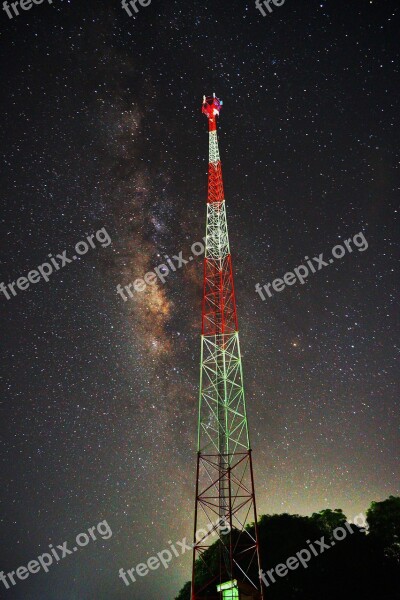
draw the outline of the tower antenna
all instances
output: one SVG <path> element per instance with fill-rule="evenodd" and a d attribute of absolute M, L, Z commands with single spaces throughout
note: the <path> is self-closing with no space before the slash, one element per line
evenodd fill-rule
<path fill-rule="evenodd" d="M 217 122 L 223 102 L 214 95 L 203 98 L 202 113 L 207 117 L 209 126 L 209 152 L 206 245 L 204 263 L 199 406 L 196 490 L 191 599 L 263 600 L 263 589 L 260 577 L 260 563 L 253 469 L 245 400 L 237 315 L 222 175 L 217 133 Z"/>

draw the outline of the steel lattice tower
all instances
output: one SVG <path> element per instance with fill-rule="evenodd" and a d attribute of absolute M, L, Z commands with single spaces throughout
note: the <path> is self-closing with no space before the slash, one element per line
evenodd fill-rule
<path fill-rule="evenodd" d="M 229 599 L 263 600 L 262 583 L 259 576 L 260 566 L 254 481 L 244 391 L 237 316 L 220 157 L 217 134 L 217 121 L 222 103 L 215 95 L 203 99 L 202 111 L 209 120 L 209 152 L 206 245 L 204 264 L 204 291 L 203 295 L 197 469 L 192 585 L 191 600 Z M 218 544 L 212 550 L 208 549 L 217 540 Z"/>

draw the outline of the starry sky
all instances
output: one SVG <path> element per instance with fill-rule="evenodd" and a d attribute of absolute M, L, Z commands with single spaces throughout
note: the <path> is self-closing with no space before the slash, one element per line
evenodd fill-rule
<path fill-rule="evenodd" d="M 1 462 L 1 570 L 10 571 L 106 519 L 113 533 L 112 539 L 95 541 L 45 572 L 32 575 L 8 591 L 1 587 L 0 597 L 15 600 L 170 600 L 190 576 L 190 553 L 127 588 L 118 577 L 119 567 L 130 568 L 192 532 L 194 497 L 202 274 L 202 256 L 124 302 L 116 291 L 162 263 L 165 255 L 191 254 L 190 246 L 204 237 L 208 147 L 207 122 L 200 112 L 202 95 L 214 92 L 225 101 L 218 126 L 235 279 L 249 421 L 254 456 L 258 513 L 310 513 L 327 507 L 342 508 L 350 518 L 399 490 L 398 310 L 399 104 L 399 4 L 394 0 L 288 1 L 264 18 L 251 1 L 154 0 L 131 19 L 116 0 L 56 1 L 38 5 L 11 20 L 1 11 L 1 272 L 1 282 L 13 282 L 64 249 L 70 257 L 76 243 L 104 227 L 113 243 L 100 246 L 9 300 L 0 293 L 2 327 Z M 362 230 L 369 249 L 353 253 L 263 302 L 254 287 L 275 280 L 303 262 L 305 256 L 315 257 Z"/>

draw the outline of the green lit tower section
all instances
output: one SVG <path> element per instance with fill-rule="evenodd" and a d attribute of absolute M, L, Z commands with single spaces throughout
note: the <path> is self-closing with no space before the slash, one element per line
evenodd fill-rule
<path fill-rule="evenodd" d="M 263 600 L 258 541 L 257 519 L 252 460 L 246 409 L 231 256 L 230 252 L 222 174 L 217 135 L 217 120 L 223 103 L 214 96 L 203 98 L 202 111 L 209 120 L 209 153 L 206 246 L 204 262 L 199 409 L 197 468 L 192 585 L 191 600 L 216 599 Z"/>

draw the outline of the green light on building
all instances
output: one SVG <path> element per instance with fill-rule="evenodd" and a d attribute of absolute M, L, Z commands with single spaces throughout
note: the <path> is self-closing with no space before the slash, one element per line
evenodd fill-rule
<path fill-rule="evenodd" d="M 239 600 L 239 591 L 237 585 L 237 580 L 233 580 L 226 582 L 217 586 L 217 591 L 220 592 L 222 591 L 222 596 L 223 600 Z"/>

